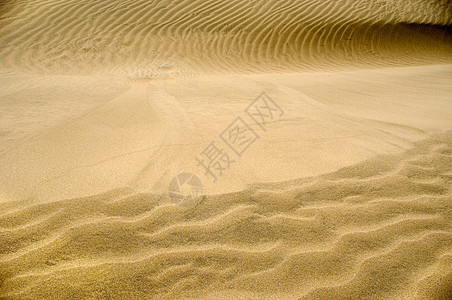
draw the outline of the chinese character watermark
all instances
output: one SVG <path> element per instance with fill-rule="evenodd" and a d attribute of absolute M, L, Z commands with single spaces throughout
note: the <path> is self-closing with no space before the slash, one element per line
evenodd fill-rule
<path fill-rule="evenodd" d="M 211 176 L 214 182 L 217 181 L 218 177 L 222 175 L 224 170 L 228 170 L 232 162 L 234 162 L 230 158 L 227 152 L 223 149 L 221 149 L 216 146 L 213 140 L 201 153 L 201 158 L 197 157 L 196 159 L 198 163 L 197 166 L 202 166 L 205 170 L 205 175 Z"/>
<path fill-rule="evenodd" d="M 255 123 L 260 128 L 266 132 L 266 127 L 270 122 L 278 120 L 284 113 L 282 109 L 264 92 L 253 100 L 245 110 L 244 118 L 239 116 L 218 136 L 227 147 L 226 148 L 219 146 L 213 141 L 200 153 L 200 157 L 196 157 L 197 165 L 204 169 L 204 175 L 208 176 L 215 182 L 230 168 L 231 164 L 235 162 L 237 158 L 241 157 L 260 137 L 258 133 L 250 126 Z M 226 150 L 232 150 L 230 153 Z"/>
<path fill-rule="evenodd" d="M 205 176 L 216 182 L 231 166 L 239 158 L 260 138 L 259 134 L 251 127 L 255 124 L 264 131 L 269 123 L 276 121 L 283 116 L 284 112 L 264 91 L 243 111 L 243 117 L 239 116 L 219 134 L 220 142 L 212 141 L 196 158 L 197 166 L 202 168 Z M 168 189 L 168 193 L 173 202 L 179 203 L 190 200 L 192 201 L 202 197 L 203 190 L 201 180 L 193 174 L 188 173 L 184 173 L 175 177 L 171 182 Z M 226 146 L 220 146 L 223 142 Z"/>
<path fill-rule="evenodd" d="M 240 117 L 238 117 L 220 134 L 220 138 L 239 156 L 241 156 L 256 140 L 260 138 L 258 134 Z"/>
<path fill-rule="evenodd" d="M 266 127 L 267 123 L 275 120 L 281 117 L 284 113 L 282 109 L 264 92 L 260 96 L 255 99 L 245 110 L 245 111 L 249 117 L 265 131 L 266 131 Z"/>

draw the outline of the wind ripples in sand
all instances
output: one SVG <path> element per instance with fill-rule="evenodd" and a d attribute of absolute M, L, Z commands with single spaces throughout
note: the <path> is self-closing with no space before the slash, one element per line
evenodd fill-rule
<path fill-rule="evenodd" d="M 452 46 L 450 31 L 452 16 L 452 7 L 448 1 L 420 1 L 412 0 L 408 3 L 393 1 L 331 1 L 275 1 L 216 0 L 202 1 L 126 1 L 121 3 L 107 0 L 85 1 L 34 1 L 20 1 L 5 4 L 0 17 L 0 70 L 14 70 L 34 73 L 81 74 L 103 73 L 125 75 L 131 78 L 142 79 L 190 77 L 195 74 L 212 73 L 286 72 L 298 70 L 352 68 L 428 64 L 443 64 L 451 62 Z"/>
<path fill-rule="evenodd" d="M 1 297 L 62 298 L 106 297 L 120 299 L 126 295 L 144 298 L 163 297 L 227 297 L 233 295 L 246 298 L 279 296 L 288 298 L 301 297 L 309 299 L 407 298 L 416 295 L 421 299 L 446 299 L 450 294 L 452 250 L 451 205 L 452 141 L 449 133 L 419 143 L 412 149 L 401 155 L 386 155 L 324 175 L 276 184 L 257 184 L 242 192 L 206 197 L 195 207 L 189 208 L 163 203 L 165 195 L 139 194 L 125 188 L 94 196 L 34 205 L 10 202 L 1 204 L 0 229 L 0 272 Z M 256 286 L 265 295 L 256 292 Z"/>

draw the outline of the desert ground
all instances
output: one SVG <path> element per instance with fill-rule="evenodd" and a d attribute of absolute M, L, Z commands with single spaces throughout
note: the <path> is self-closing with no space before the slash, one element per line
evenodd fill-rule
<path fill-rule="evenodd" d="M 85 0 L 0 0 L 0 299 L 452 299 L 452 1 L 446 0 Z"/>

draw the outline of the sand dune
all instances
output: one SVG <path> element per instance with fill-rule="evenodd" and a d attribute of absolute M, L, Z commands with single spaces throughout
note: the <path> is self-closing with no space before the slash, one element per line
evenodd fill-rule
<path fill-rule="evenodd" d="M 144 192 L 166 193 L 171 179 L 182 172 L 194 173 L 202 179 L 205 194 L 220 194 L 239 191 L 256 182 L 277 182 L 326 173 L 369 159 L 378 154 L 400 153 L 412 147 L 414 143 L 451 128 L 450 83 L 452 76 L 448 66 L 430 66 L 330 74 L 238 75 L 200 77 L 195 79 L 149 83 L 110 82 L 105 78 L 86 83 L 86 92 L 75 92 L 76 86 L 60 93 L 72 93 L 75 99 L 90 96 L 84 103 L 96 103 L 92 89 L 99 86 L 97 93 L 110 100 L 99 107 L 58 126 L 60 119 L 79 114 L 88 108 L 76 109 L 69 97 L 56 107 L 57 92 L 46 87 L 68 79 L 56 77 L 41 80 L 43 87 L 36 89 L 46 91 L 51 99 L 40 101 L 41 112 L 28 117 L 29 107 L 37 105 L 26 100 L 15 101 L 17 107 L 10 114 L 23 115 L 21 122 L 27 124 L 42 122 L 42 127 L 30 132 L 23 126 L 25 140 L 10 139 L 12 145 L 0 158 L 0 183 L 4 197 L 11 199 L 49 201 L 87 196 L 100 193 L 126 185 Z M 260 137 L 244 155 L 236 160 L 218 182 L 213 182 L 197 164 L 196 158 L 214 140 L 221 146 L 220 133 L 238 116 L 249 121 L 243 111 L 262 91 L 266 91 L 284 110 L 284 115 L 278 122 L 274 122 L 264 131 L 255 124 L 250 125 Z M 17 136 L 17 122 L 10 122 L 4 127 L 8 137 Z M 29 96 L 32 101 L 42 93 L 31 90 Z M 119 86 L 116 91 L 104 92 L 113 86 Z M 66 110 L 66 104 L 75 108 L 73 112 Z M 5 98 L 14 98 L 8 93 Z"/>
<path fill-rule="evenodd" d="M 104 0 L 12 0 L 0 2 L 0 299 L 452 299 L 452 178 L 452 6 L 449 0 L 373 0 L 285 0 L 126 1 Z M 215 182 L 196 160 L 213 140 L 228 149 L 234 163 Z M 245 120 L 258 139 L 239 156 L 222 141 L 222 135 L 237 117 Z M 202 183 L 202 197 L 188 197 L 180 203 L 171 199 L 171 180 L 181 173 L 194 173 Z M 279 109 L 265 127 L 245 112 L 258 96 L 270 98 Z"/>
<path fill-rule="evenodd" d="M 49 1 L 35 0 L 31 1 L 15 1 L 2 13 L 0 35 L 0 57 L 1 61 L 0 70 L 18 70 L 34 73 L 66 74 L 75 72 L 85 74 L 99 73 L 117 74 L 136 79 L 151 79 L 165 77 L 191 77 L 200 73 L 249 72 L 282 72 L 318 69 L 329 70 L 440 63 L 450 63 L 452 50 L 450 31 L 452 23 L 452 8 L 448 1 L 356 1 L 297 1 L 248 1 L 242 0 L 228 1 L 220 0 L 198 1 L 147 1 L 143 0 L 118 2 L 109 0 L 83 1 Z"/>
<path fill-rule="evenodd" d="M 244 191 L 220 196 L 205 196 L 197 206 L 188 209 L 172 204 L 161 205 L 162 196 L 120 189 L 99 195 L 44 204 L 9 203 L 3 205 L 0 219 L 2 246 L 1 264 L 3 297 L 58 298 L 82 298 L 89 297 L 120 298 L 130 295 L 145 298 L 150 296 L 195 297 L 208 293 L 208 297 L 233 296 L 265 298 L 269 296 L 319 298 L 407 298 L 416 293 L 427 295 L 433 299 L 446 299 L 450 292 L 451 233 L 450 187 L 452 160 L 452 135 L 446 134 L 419 143 L 412 149 L 400 155 L 383 156 L 329 174 L 284 183 L 255 185 Z"/>

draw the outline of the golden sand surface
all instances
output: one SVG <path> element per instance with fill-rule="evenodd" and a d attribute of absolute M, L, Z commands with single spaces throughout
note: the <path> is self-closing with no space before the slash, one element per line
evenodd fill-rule
<path fill-rule="evenodd" d="M 452 3 L 448 0 L 146 0 L 9 0 L 0 2 L 0 299 L 452 299 Z"/>

